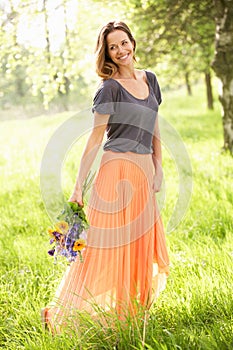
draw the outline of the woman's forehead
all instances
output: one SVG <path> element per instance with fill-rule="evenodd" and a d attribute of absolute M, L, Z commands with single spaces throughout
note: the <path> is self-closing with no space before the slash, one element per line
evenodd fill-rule
<path fill-rule="evenodd" d="M 114 44 L 121 41 L 125 39 L 129 39 L 129 38 L 126 32 L 125 32 L 121 30 L 116 30 L 112 32 L 107 35 L 107 43 L 110 44 Z"/>

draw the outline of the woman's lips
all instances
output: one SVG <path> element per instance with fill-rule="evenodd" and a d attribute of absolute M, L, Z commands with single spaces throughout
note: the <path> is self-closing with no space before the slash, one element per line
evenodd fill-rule
<path fill-rule="evenodd" d="M 130 54 L 126 54 L 126 55 L 119 57 L 118 59 L 122 60 L 126 59 L 129 55 Z"/>

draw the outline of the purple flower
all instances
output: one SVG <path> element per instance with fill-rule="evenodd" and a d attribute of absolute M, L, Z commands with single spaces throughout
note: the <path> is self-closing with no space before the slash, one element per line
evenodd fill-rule
<path fill-rule="evenodd" d="M 49 255 L 54 256 L 55 250 L 55 248 L 54 248 L 48 251 L 48 253 Z"/>
<path fill-rule="evenodd" d="M 55 231 L 54 233 L 53 233 L 56 240 L 59 241 L 62 235 L 61 233 Z"/>
<path fill-rule="evenodd" d="M 77 256 L 77 252 L 72 250 L 70 250 L 70 254 L 72 257 L 76 257 Z"/>
<path fill-rule="evenodd" d="M 50 241 L 50 243 L 51 245 L 54 241 L 53 237 Z"/>
<path fill-rule="evenodd" d="M 69 255 L 68 251 L 66 249 L 62 249 L 60 253 L 62 255 L 66 257 L 70 256 Z"/>
<path fill-rule="evenodd" d="M 75 230 L 78 230 L 80 226 L 80 223 L 74 223 L 72 228 Z"/>

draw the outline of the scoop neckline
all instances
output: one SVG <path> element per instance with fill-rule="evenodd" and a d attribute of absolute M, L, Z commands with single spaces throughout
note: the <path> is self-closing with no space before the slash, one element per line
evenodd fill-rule
<path fill-rule="evenodd" d="M 150 84 L 148 79 L 147 72 L 145 69 L 144 71 L 146 75 L 147 83 L 149 92 L 147 97 L 143 99 L 139 98 L 138 98 L 129 92 L 120 82 L 115 79 L 111 78 L 108 80 L 112 79 L 110 80 L 116 81 L 121 88 L 125 91 L 132 97 L 137 100 L 141 101 L 145 101 L 148 100 L 149 96 L 150 96 L 151 92 Z"/>

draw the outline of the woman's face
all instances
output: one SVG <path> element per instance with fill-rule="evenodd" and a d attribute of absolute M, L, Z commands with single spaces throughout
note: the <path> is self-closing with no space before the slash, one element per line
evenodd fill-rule
<path fill-rule="evenodd" d="M 118 66 L 123 65 L 128 65 L 132 63 L 133 62 L 134 50 L 134 43 L 131 42 L 127 34 L 123 31 L 119 30 L 115 30 L 115 31 L 108 34 L 107 39 L 107 43 L 108 53 L 113 62 L 117 64 Z"/>

